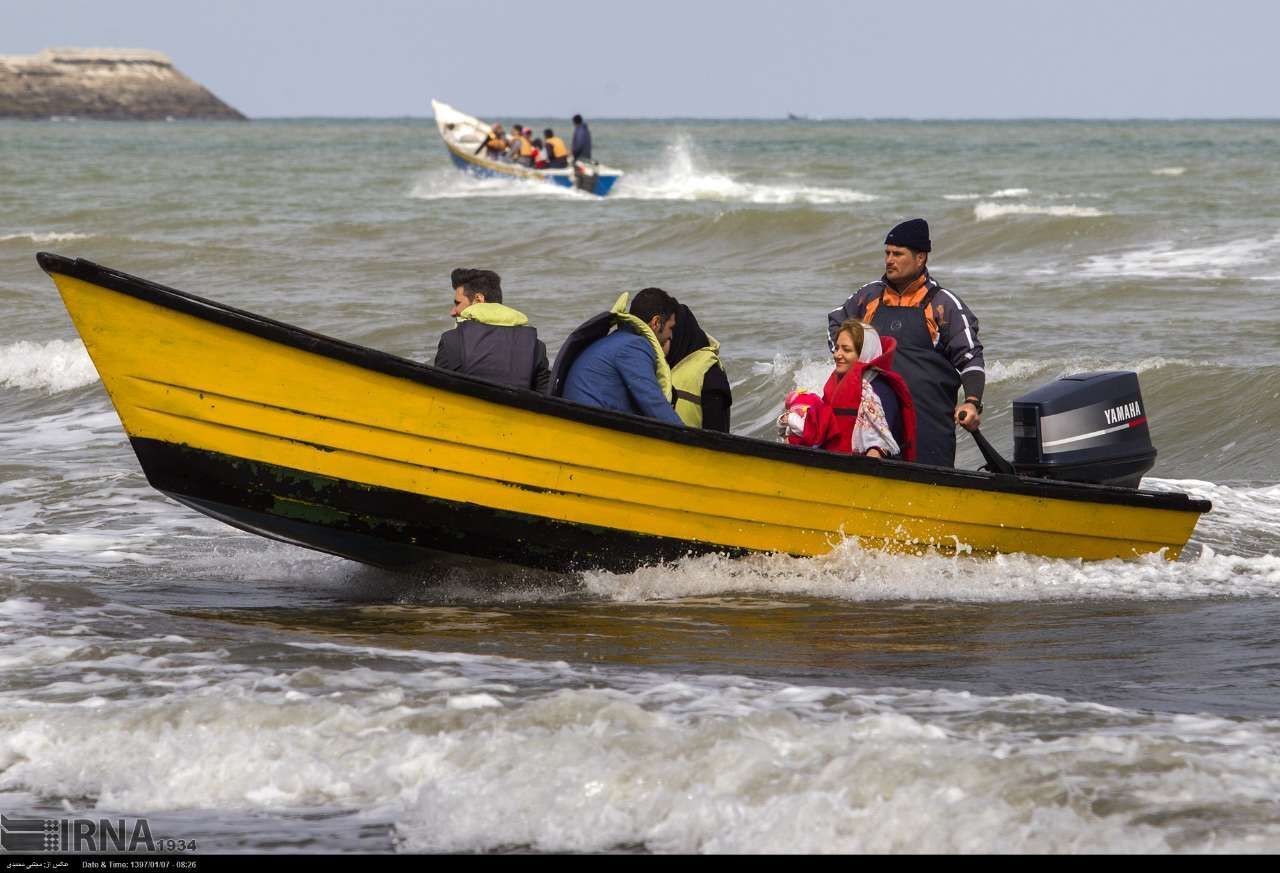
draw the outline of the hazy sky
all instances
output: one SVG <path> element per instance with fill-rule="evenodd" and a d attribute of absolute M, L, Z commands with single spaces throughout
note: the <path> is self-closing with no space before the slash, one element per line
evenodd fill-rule
<path fill-rule="evenodd" d="M 618 117 L 778 117 L 790 112 L 821 117 L 1279 117 L 1278 0 L 914 0 L 900 3 L 857 0 L 598 0 L 564 3 L 488 0 L 0 0 L 0 53 L 25 54 L 56 45 L 153 48 L 168 53 L 181 70 L 250 116 L 428 116 L 433 95 L 473 114 Z"/>

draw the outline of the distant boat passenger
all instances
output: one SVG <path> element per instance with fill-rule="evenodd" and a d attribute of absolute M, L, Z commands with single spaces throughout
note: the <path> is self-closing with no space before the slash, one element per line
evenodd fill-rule
<path fill-rule="evenodd" d="M 532 166 L 532 146 L 530 139 L 522 126 L 518 124 L 513 124 L 507 156 L 514 162 L 526 166 Z"/>
<path fill-rule="evenodd" d="M 575 115 L 572 120 L 574 125 L 574 132 L 572 144 L 572 153 L 574 161 L 583 160 L 592 160 L 592 140 L 589 127 L 580 115 Z"/>
<path fill-rule="evenodd" d="M 508 147 L 504 129 L 501 123 L 495 123 L 492 127 L 489 134 L 475 153 L 485 150 L 487 157 L 493 160 L 499 160 Z"/>
<path fill-rule="evenodd" d="M 570 153 L 563 140 L 555 135 L 553 129 L 544 129 L 544 137 L 547 154 L 549 161 L 549 169 L 562 169 L 567 168 Z"/>
<path fill-rule="evenodd" d="M 546 158 L 543 141 L 540 139 L 533 139 L 531 143 L 532 149 L 532 166 L 537 169 L 545 169 L 549 168 L 549 162 Z"/>

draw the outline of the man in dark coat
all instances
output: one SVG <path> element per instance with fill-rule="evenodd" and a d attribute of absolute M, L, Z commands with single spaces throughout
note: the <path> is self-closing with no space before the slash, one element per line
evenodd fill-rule
<path fill-rule="evenodd" d="M 574 160 L 592 160 L 592 140 L 589 127 L 580 114 L 573 117 L 574 130 L 572 144 L 572 154 Z"/>
<path fill-rule="evenodd" d="M 457 269 L 452 272 L 451 280 L 454 290 L 454 305 L 450 315 L 457 319 L 457 327 L 442 334 L 434 361 L 435 367 L 459 372 L 497 383 L 546 393 L 550 386 L 550 372 L 546 348 L 524 314 L 503 304 L 499 274 L 487 270 Z"/>
<path fill-rule="evenodd" d="M 829 339 L 833 347 L 840 325 L 850 318 L 873 325 L 881 336 L 894 337 L 898 347 L 893 369 L 906 379 L 917 416 L 917 462 L 949 467 L 954 466 L 957 424 L 971 431 L 980 426 L 985 378 L 983 346 L 978 337 L 978 318 L 957 295 L 934 280 L 927 269 L 931 243 L 927 221 L 917 218 L 896 225 L 885 238 L 885 272 L 881 279 L 864 286 L 828 315 Z M 964 399 L 956 402 L 962 387 Z"/>

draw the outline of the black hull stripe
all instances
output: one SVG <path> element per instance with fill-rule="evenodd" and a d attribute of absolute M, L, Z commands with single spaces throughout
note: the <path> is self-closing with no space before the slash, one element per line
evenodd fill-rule
<path fill-rule="evenodd" d="M 624 573 L 644 565 L 705 553 L 746 554 L 745 550 L 548 519 L 363 484 L 155 440 L 134 438 L 131 443 L 152 486 L 189 506 L 237 528 L 376 566 L 401 567 L 439 558 L 442 553 L 487 559 L 559 572 L 595 568 Z"/>
<path fill-rule="evenodd" d="M 727 453 L 786 462 L 790 464 L 871 475 L 886 479 L 1054 499 L 1202 513 L 1211 511 L 1211 503 L 1176 493 L 1161 493 L 969 471 L 838 454 L 699 429 L 680 428 L 653 420 L 584 406 L 525 390 L 494 384 L 329 337 L 176 290 L 87 261 L 40 252 L 36 258 L 46 273 L 65 275 L 228 328 L 365 369 L 490 402 L 619 431 Z"/>

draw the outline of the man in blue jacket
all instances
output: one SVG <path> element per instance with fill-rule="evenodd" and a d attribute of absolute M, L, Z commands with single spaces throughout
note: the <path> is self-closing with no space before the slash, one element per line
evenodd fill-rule
<path fill-rule="evenodd" d="M 638 293 L 628 312 L 624 312 L 626 295 L 622 296 L 603 324 L 600 316 L 591 320 L 567 340 L 560 356 L 570 355 L 572 360 L 556 362 L 557 377 L 564 373 L 562 397 L 573 402 L 653 418 L 678 426 L 684 424 L 673 409 L 670 369 L 665 359 L 664 346 L 670 341 L 676 320 L 677 301 L 661 289 L 647 288 Z M 607 330 L 607 321 L 617 328 L 581 349 L 580 333 Z"/>

